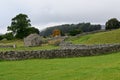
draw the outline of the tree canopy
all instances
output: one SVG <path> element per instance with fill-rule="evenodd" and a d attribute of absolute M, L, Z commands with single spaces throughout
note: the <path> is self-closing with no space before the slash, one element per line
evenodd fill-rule
<path fill-rule="evenodd" d="M 116 29 L 120 28 L 120 22 L 115 18 L 113 18 L 109 20 L 106 22 L 106 30 L 112 29 Z"/>
<path fill-rule="evenodd" d="M 30 22 L 31 22 L 27 15 L 25 14 L 19 14 L 17 15 L 13 18 L 12 18 L 11 22 L 12 21 L 10 26 L 7 27 L 8 31 L 12 31 L 13 35 L 17 38 L 23 39 L 25 37 L 32 33 L 38 33 L 39 35 L 39 30 L 33 27 L 32 28 Z"/>

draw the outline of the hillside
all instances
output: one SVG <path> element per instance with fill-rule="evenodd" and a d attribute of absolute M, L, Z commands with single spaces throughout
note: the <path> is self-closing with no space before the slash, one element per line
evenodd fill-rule
<path fill-rule="evenodd" d="M 88 35 L 75 38 L 73 37 L 67 40 L 75 44 L 101 44 L 114 43 L 120 43 L 120 29 L 116 29 L 118 30 L 114 30 L 105 32 L 101 32 L 93 34 L 90 34 Z"/>
<path fill-rule="evenodd" d="M 76 24 L 65 24 L 51 27 L 49 27 L 42 31 L 40 33 L 41 36 L 50 36 L 52 34 L 53 30 L 58 29 L 61 31 L 61 35 L 70 34 L 71 31 L 75 30 L 79 30 L 83 32 L 89 32 L 99 30 L 101 30 L 101 25 L 97 24 L 85 23 L 80 23 Z"/>

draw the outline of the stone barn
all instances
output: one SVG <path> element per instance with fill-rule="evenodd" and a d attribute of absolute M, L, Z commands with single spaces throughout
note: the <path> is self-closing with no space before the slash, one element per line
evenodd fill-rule
<path fill-rule="evenodd" d="M 24 42 L 25 46 L 31 47 L 34 46 L 40 46 L 42 44 L 42 40 L 38 34 L 30 34 L 30 35 L 25 38 L 24 37 Z"/>

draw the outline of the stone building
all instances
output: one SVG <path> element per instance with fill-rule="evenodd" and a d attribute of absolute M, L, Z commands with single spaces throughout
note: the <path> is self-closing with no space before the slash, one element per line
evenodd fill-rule
<path fill-rule="evenodd" d="M 24 39 L 24 45 L 29 47 L 32 46 L 40 46 L 42 43 L 42 41 L 39 35 L 37 34 L 31 34 L 25 38 Z"/>

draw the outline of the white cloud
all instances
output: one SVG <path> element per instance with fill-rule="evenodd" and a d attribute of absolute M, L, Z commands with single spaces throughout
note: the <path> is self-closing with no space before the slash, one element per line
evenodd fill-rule
<path fill-rule="evenodd" d="M 100 23 L 104 23 L 110 18 L 115 17 L 119 19 L 120 19 L 119 13 L 120 15 L 120 8 L 119 10 L 120 4 L 119 6 L 120 1 L 118 0 L 1 0 L 0 3 L 0 13 L 1 11 L 0 19 L 1 17 L 0 24 L 0 34 L 1 32 L 3 33 L 5 32 L 8 25 L 10 25 L 11 19 L 15 16 L 20 13 L 24 13 L 28 15 L 31 20 L 33 25 L 40 26 L 39 29 L 41 29 L 44 27 L 51 25 L 63 23 L 68 23 L 85 22 Z"/>

